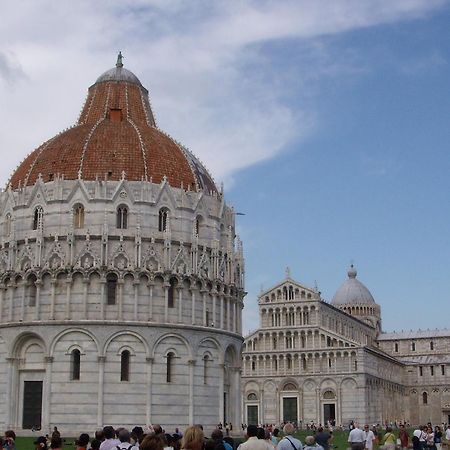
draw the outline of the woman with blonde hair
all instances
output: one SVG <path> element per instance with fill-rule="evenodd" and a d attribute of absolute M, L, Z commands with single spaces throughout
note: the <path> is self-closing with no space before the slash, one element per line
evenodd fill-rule
<path fill-rule="evenodd" d="M 200 428 L 195 426 L 191 426 L 185 430 L 182 440 L 181 445 L 182 450 L 202 450 L 204 445 L 204 433 Z"/>

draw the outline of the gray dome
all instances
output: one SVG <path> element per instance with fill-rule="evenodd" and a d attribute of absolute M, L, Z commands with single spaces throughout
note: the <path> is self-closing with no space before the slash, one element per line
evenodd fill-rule
<path fill-rule="evenodd" d="M 96 81 L 96 83 L 108 81 L 123 81 L 135 84 L 141 86 L 140 80 L 130 71 L 121 66 L 117 66 L 103 73 Z"/>
<path fill-rule="evenodd" d="M 331 302 L 332 305 L 361 304 L 374 304 L 375 300 L 366 286 L 356 279 L 357 271 L 352 264 L 348 272 L 348 278 L 336 292 Z"/>

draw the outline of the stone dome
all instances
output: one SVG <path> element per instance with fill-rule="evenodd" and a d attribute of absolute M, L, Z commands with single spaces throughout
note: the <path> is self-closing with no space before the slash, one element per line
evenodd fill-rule
<path fill-rule="evenodd" d="M 375 304 L 375 301 L 372 295 L 365 285 L 356 279 L 357 271 L 352 264 L 348 272 L 348 278 L 340 287 L 335 294 L 331 302 L 331 304 L 336 306 L 352 304 Z"/>
<path fill-rule="evenodd" d="M 87 181 L 99 179 L 116 180 L 126 179 L 132 181 L 150 180 L 157 184 L 166 179 L 174 187 L 209 193 L 218 191 L 212 178 L 206 169 L 193 154 L 166 134 L 157 128 L 149 100 L 148 92 L 133 73 L 123 67 L 120 54 L 116 66 L 102 74 L 90 88 L 78 121 L 73 127 L 48 140 L 25 158 L 10 178 L 9 185 L 14 189 L 34 184 L 39 177 L 45 183 L 58 177 L 68 180 L 82 179 Z"/>

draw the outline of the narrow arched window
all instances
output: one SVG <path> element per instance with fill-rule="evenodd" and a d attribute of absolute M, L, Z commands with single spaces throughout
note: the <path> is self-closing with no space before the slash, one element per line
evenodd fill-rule
<path fill-rule="evenodd" d="M 209 359 L 208 355 L 205 355 L 203 359 L 203 383 L 206 384 L 207 384 L 208 374 L 208 367 Z"/>
<path fill-rule="evenodd" d="M 76 204 L 78 205 L 75 205 L 73 210 L 74 224 L 74 228 L 75 228 L 79 229 L 84 227 L 84 221 L 85 215 L 84 206 L 80 204 Z"/>
<path fill-rule="evenodd" d="M 174 308 L 175 304 L 175 291 L 176 281 L 173 277 L 172 279 L 170 279 L 168 290 L 168 308 Z"/>
<path fill-rule="evenodd" d="M 128 209 L 126 206 L 122 205 L 117 208 L 117 215 L 116 228 L 121 229 L 127 229 L 128 227 Z"/>
<path fill-rule="evenodd" d="M 43 209 L 41 206 L 37 206 L 34 211 L 33 222 L 33 230 L 35 230 L 42 229 L 43 225 Z"/>
<path fill-rule="evenodd" d="M 31 306 L 36 306 L 37 289 L 36 284 L 37 279 L 35 275 L 31 275 L 28 279 L 27 286 L 26 286 L 28 297 L 28 305 Z"/>
<path fill-rule="evenodd" d="M 80 380 L 80 369 L 81 355 L 80 350 L 76 349 L 74 349 L 71 353 L 71 371 L 70 369 L 71 376 L 71 380 Z"/>
<path fill-rule="evenodd" d="M 171 382 L 173 377 L 173 365 L 174 353 L 171 352 L 167 354 L 166 359 L 166 382 Z"/>
<path fill-rule="evenodd" d="M 124 350 L 121 354 L 121 376 L 120 380 L 123 381 L 129 381 L 130 367 L 130 353 L 128 350 Z"/>
<path fill-rule="evenodd" d="M 164 208 L 163 208 L 159 210 L 159 219 L 158 228 L 160 232 L 162 232 L 167 231 L 168 219 L 168 210 Z"/>
<path fill-rule="evenodd" d="M 428 396 L 427 392 L 423 392 L 422 397 L 423 404 L 428 404 Z"/>
<path fill-rule="evenodd" d="M 108 274 L 106 279 L 107 297 L 107 303 L 108 305 L 112 305 L 116 304 L 116 298 L 117 284 L 118 278 L 116 274 L 112 273 L 111 273 L 109 274 Z"/>
<path fill-rule="evenodd" d="M 434 342 L 432 341 L 430 341 L 430 350 L 434 350 Z"/>
<path fill-rule="evenodd" d="M 9 213 L 7 213 L 5 217 L 4 228 L 4 234 L 7 238 L 8 237 L 11 235 L 11 214 Z"/>

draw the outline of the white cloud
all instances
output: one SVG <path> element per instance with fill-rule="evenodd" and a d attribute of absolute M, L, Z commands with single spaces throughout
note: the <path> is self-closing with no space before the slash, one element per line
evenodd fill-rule
<path fill-rule="evenodd" d="M 6 181 L 12 169 L 26 154 L 45 140 L 75 121 L 87 88 L 98 75 L 113 65 L 116 51 L 124 51 L 126 66 L 135 72 L 149 89 L 159 125 L 192 149 L 219 179 L 230 178 L 235 171 L 276 155 L 292 141 L 300 139 L 315 126 L 315 111 L 307 107 L 308 88 L 304 92 L 305 103 L 292 104 L 290 97 L 299 95 L 293 88 L 302 79 L 307 80 L 327 73 L 345 71 L 337 62 L 329 68 L 325 50 L 317 45 L 317 37 L 330 36 L 364 27 L 418 18 L 435 10 L 445 3 L 440 0 L 392 0 L 290 1 L 200 1 L 186 2 L 174 0 L 106 2 L 63 2 L 30 0 L 3 4 L 0 28 L 0 96 L 0 130 L 3 161 L 0 171 L 0 180 Z M 280 67 L 273 64 L 273 54 L 266 50 L 266 44 L 286 39 L 287 45 L 298 45 L 299 58 Z M 306 48 L 313 56 L 314 66 L 307 65 L 300 54 Z"/>

